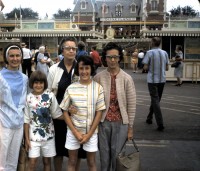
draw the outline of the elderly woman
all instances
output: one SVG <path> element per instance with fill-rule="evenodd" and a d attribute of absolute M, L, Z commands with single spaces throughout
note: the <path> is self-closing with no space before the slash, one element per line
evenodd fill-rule
<path fill-rule="evenodd" d="M 45 47 L 43 46 L 42 45 L 39 49 L 39 53 L 37 57 L 37 61 L 38 61 L 37 65 L 37 69 L 36 70 L 42 71 L 47 77 L 49 70 L 48 62 L 49 63 L 50 61 L 46 55 L 45 57 Z"/>
<path fill-rule="evenodd" d="M 25 105 L 27 91 L 27 87 L 28 77 L 18 70 L 23 59 L 23 54 L 22 50 L 20 46 L 16 44 L 12 44 L 5 48 L 4 55 L 4 60 L 8 67 L 2 69 L 0 72 L 0 170 L 13 170 L 11 171 L 17 170 L 17 165 L 18 161 L 19 151 L 23 135 L 24 114 L 23 112 Z"/>

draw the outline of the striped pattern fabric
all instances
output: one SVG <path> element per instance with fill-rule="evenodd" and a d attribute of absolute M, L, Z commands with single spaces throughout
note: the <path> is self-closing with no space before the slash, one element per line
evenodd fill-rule
<path fill-rule="evenodd" d="M 94 81 L 93 81 L 88 85 L 83 85 L 78 82 L 76 82 L 70 85 L 67 89 L 65 93 L 64 98 L 60 105 L 60 107 L 64 110 L 68 110 L 68 108 L 71 104 L 75 106 L 78 110 L 76 114 L 71 115 L 71 119 L 73 123 L 77 130 L 84 134 L 88 132 L 89 131 L 94 119 L 96 110 L 97 111 L 103 110 L 106 108 L 105 105 L 104 97 L 103 88 L 101 85 Z M 97 132 L 97 131 L 98 130 L 94 131 Z"/>
<path fill-rule="evenodd" d="M 142 64 L 147 64 L 149 69 L 147 76 L 147 82 L 150 83 L 165 83 L 166 81 L 166 75 L 165 70 L 166 72 L 166 67 L 169 63 L 169 60 L 167 52 L 159 48 L 152 48 L 151 50 L 147 51 L 147 52 L 142 62 L 144 63 Z"/>

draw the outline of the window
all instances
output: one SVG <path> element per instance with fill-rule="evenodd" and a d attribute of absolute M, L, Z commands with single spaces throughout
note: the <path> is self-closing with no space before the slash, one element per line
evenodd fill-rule
<path fill-rule="evenodd" d="M 81 2 L 81 9 L 86 9 L 86 2 L 87 1 L 83 0 Z"/>
<path fill-rule="evenodd" d="M 131 5 L 130 6 L 130 12 L 132 13 L 136 13 L 136 6 L 137 5 L 133 4 Z"/>
<path fill-rule="evenodd" d="M 122 15 L 122 5 L 121 4 L 117 4 L 115 10 L 115 15 L 119 17 L 123 16 Z"/>
<path fill-rule="evenodd" d="M 108 6 L 106 4 L 102 4 L 102 14 L 107 14 L 108 12 Z"/>
<path fill-rule="evenodd" d="M 151 11 L 158 11 L 158 1 L 156 0 L 152 0 L 151 3 Z"/>

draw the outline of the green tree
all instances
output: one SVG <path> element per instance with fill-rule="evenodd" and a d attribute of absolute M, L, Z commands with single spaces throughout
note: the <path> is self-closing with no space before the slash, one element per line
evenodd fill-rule
<path fill-rule="evenodd" d="M 191 6 L 187 6 L 183 7 L 178 6 L 177 8 L 174 8 L 170 10 L 172 18 L 173 17 L 177 17 L 182 15 L 185 16 L 190 16 L 194 17 L 198 14 L 197 13 Z"/>
<path fill-rule="evenodd" d="M 53 14 L 53 17 L 56 19 L 70 19 L 71 10 L 69 7 L 68 9 L 63 11 L 60 9 L 59 9 L 57 13 Z"/>
<path fill-rule="evenodd" d="M 21 11 L 22 19 L 38 19 L 38 13 L 33 11 L 31 8 L 21 8 Z M 20 16 L 20 8 L 14 8 L 10 13 L 6 13 L 5 15 L 6 19 L 15 19 L 16 16 L 19 20 Z"/>

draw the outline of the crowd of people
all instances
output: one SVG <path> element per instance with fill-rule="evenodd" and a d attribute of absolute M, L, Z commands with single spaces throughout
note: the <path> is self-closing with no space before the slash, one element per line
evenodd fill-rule
<path fill-rule="evenodd" d="M 33 55 L 23 42 L 21 47 L 17 44 L 11 44 L 6 47 L 3 54 L 6 65 L 0 72 L 0 152 L 0 170 L 9 171 L 15 171 L 17 167 L 20 147 L 23 137 L 29 158 L 29 162 L 28 166 L 30 171 L 36 170 L 38 156 L 43 155 L 44 171 L 51 171 L 51 158 L 53 157 L 55 171 L 62 171 L 63 163 L 63 157 L 68 157 L 67 171 L 80 171 L 80 165 L 81 159 L 87 159 L 88 171 L 97 171 L 96 160 L 96 153 L 99 149 L 101 167 L 101 171 L 116 171 L 116 159 L 125 142 L 134 138 L 134 120 L 136 112 L 136 92 L 133 78 L 120 68 L 120 63 L 123 59 L 123 50 L 121 46 L 116 43 L 111 42 L 106 44 L 103 48 L 101 58 L 94 45 L 91 49 L 91 53 L 86 52 L 86 46 L 84 42 L 77 42 L 76 38 L 72 37 L 62 38 L 58 49 L 59 55 L 57 63 L 53 64 L 45 46 L 41 45 L 38 51 Z M 168 70 L 169 59 L 167 53 L 163 50 L 159 48 L 160 44 L 160 38 L 156 37 L 152 39 L 152 49 L 147 51 L 145 56 L 144 51 L 135 51 L 133 55 L 137 60 L 138 66 L 148 71 L 147 78 L 148 87 L 151 98 L 151 104 L 149 113 L 146 121 L 147 125 L 152 123 L 154 113 L 159 132 L 165 129 L 160 106 L 160 101 L 166 80 L 165 71 Z M 97 72 L 98 67 L 102 65 L 103 62 L 107 66 L 102 72 Z M 33 64 L 35 69 L 30 71 Z M 183 83 L 178 79 L 178 84 Z M 179 55 L 181 50 L 177 48 Z M 134 63 L 135 70 L 136 72 L 136 63 Z"/>

